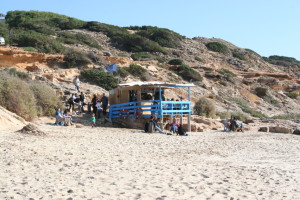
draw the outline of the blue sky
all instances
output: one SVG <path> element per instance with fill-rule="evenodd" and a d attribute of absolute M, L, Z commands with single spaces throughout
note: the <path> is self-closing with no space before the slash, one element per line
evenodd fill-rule
<path fill-rule="evenodd" d="M 190 38 L 199 36 L 210 38 L 212 37 L 224 39 L 240 47 L 252 49 L 263 56 L 278 55 L 293 57 L 300 60 L 300 10 L 300 0 L 211 0 L 153 0 L 149 1 L 135 0 L 75 0 L 71 1 L 63 0 L 26 0 L 1 0 L 0 13 L 5 13 L 14 10 L 29 10 L 48 11 L 66 15 L 87 21 L 97 21 L 118 26 L 143 25 L 151 25 L 170 29 Z"/>

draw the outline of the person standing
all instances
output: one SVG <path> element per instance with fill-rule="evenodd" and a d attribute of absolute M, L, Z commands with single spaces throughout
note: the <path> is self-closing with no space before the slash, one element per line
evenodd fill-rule
<path fill-rule="evenodd" d="M 97 109 L 96 118 L 99 119 L 101 115 L 101 105 L 100 101 L 97 101 L 96 107 Z"/>
<path fill-rule="evenodd" d="M 95 94 L 92 99 L 92 102 L 93 112 L 96 116 L 97 110 L 96 106 L 97 102 L 97 97 Z"/>
<path fill-rule="evenodd" d="M 103 93 L 103 95 L 100 101 L 101 101 L 102 105 L 103 113 L 104 118 L 106 116 L 106 112 L 108 105 L 108 99 L 105 95 L 105 93 Z"/>
<path fill-rule="evenodd" d="M 85 100 L 85 97 L 82 91 L 80 95 L 79 94 L 81 105 L 81 112 L 85 112 L 84 111 L 83 105 L 84 106 L 87 104 L 83 101 Z"/>
<path fill-rule="evenodd" d="M 96 118 L 94 113 L 92 113 L 92 117 L 91 115 L 90 121 L 92 128 L 96 126 Z"/>
<path fill-rule="evenodd" d="M 80 90 L 80 81 L 78 76 L 76 76 L 73 80 L 73 84 L 75 85 L 75 89 L 79 92 Z"/>

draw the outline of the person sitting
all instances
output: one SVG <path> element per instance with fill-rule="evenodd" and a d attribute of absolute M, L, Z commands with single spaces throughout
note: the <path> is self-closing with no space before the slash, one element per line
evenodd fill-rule
<path fill-rule="evenodd" d="M 70 114 L 70 110 L 69 109 L 65 109 L 64 114 L 63 112 L 64 120 L 64 125 L 66 126 L 73 125 L 72 120 L 72 116 Z"/>
<path fill-rule="evenodd" d="M 170 131 L 173 133 L 177 133 L 178 132 L 178 128 L 180 125 L 176 120 L 176 118 L 174 118 L 172 123 L 169 123 L 170 127 L 171 127 Z"/>
<path fill-rule="evenodd" d="M 237 126 L 236 131 L 239 132 L 239 131 L 244 132 L 244 125 L 242 121 L 237 120 L 237 122 L 236 120 Z"/>
<path fill-rule="evenodd" d="M 233 117 L 230 118 L 232 119 L 228 119 L 225 121 L 224 121 L 223 125 L 224 123 L 224 132 L 230 131 L 230 126 L 231 122 L 233 119 Z"/>
<path fill-rule="evenodd" d="M 161 134 L 165 134 L 165 133 L 160 127 L 158 124 L 158 121 L 157 123 L 156 117 L 152 116 L 151 115 L 150 122 L 154 123 L 153 124 L 155 129 L 159 131 Z"/>
<path fill-rule="evenodd" d="M 180 125 L 178 128 L 178 135 L 183 136 L 188 136 L 188 135 L 183 127 Z"/>
<path fill-rule="evenodd" d="M 64 124 L 64 118 L 62 114 L 61 113 L 60 109 L 59 107 L 56 111 L 55 116 L 56 122 L 55 120 L 55 125 L 59 125 L 63 126 Z"/>
<path fill-rule="evenodd" d="M 236 131 L 236 130 L 238 127 L 237 121 L 236 117 L 232 117 L 234 118 L 231 118 L 230 122 L 230 126 L 229 127 L 230 131 Z"/>

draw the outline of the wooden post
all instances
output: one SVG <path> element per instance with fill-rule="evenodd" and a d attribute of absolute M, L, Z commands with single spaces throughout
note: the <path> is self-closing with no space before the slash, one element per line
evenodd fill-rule
<path fill-rule="evenodd" d="M 191 133 L 191 106 L 189 108 L 188 121 L 188 132 Z M 190 106 L 191 104 L 191 103 L 190 100 L 191 102 L 190 95 L 190 87 L 188 87 L 188 101 L 190 102 Z"/>
<path fill-rule="evenodd" d="M 162 105 L 161 100 L 162 102 L 161 90 L 161 86 L 159 86 L 159 105 L 160 111 L 159 111 L 161 116 L 161 120 L 160 121 L 162 128 L 162 130 L 164 130 L 163 123 L 163 116 L 162 109 Z"/>

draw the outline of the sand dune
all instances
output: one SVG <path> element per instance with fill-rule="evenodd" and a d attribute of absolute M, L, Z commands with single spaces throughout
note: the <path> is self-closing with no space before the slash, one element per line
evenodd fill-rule
<path fill-rule="evenodd" d="M 36 136 L 24 135 L 11 131 L 0 131 L 0 199 L 103 199 L 300 199 L 300 191 L 299 187 L 300 179 L 300 137 L 295 135 L 276 134 L 252 132 L 240 133 L 207 132 L 201 133 L 192 133 L 189 137 L 171 136 L 156 134 L 146 134 L 139 130 L 110 128 L 94 128 L 86 127 L 82 128 L 53 126 L 42 122 L 38 127 L 48 135 L 46 136 Z"/>

